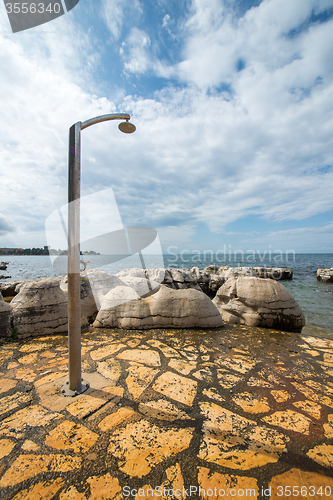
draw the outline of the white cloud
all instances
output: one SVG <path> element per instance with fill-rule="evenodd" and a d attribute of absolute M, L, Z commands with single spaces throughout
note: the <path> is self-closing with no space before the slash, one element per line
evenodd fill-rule
<path fill-rule="evenodd" d="M 322 9 L 324 4 L 313 0 L 296 1 L 266 0 L 239 19 L 222 1 L 196 0 L 184 31 L 185 44 L 182 63 L 169 67 L 157 57 L 153 37 L 149 30 L 132 25 L 126 38 L 121 38 L 126 2 L 104 2 L 115 14 L 108 26 L 116 39 L 122 39 L 124 70 L 127 74 L 142 75 L 153 72 L 166 77 L 177 77 L 179 85 L 174 87 L 170 82 L 161 90 L 150 93 L 148 98 L 129 95 L 114 102 L 101 96 L 94 75 L 100 64 L 98 52 L 90 37 L 81 30 L 73 40 L 72 32 L 81 28 L 59 18 L 56 36 L 30 37 L 1 37 L 0 65 L 5 68 L 0 77 L 0 103 L 3 118 L 0 124 L 1 156 L 2 216 L 18 229 L 10 237 L 20 245 L 25 231 L 30 233 L 26 241 L 41 235 L 45 218 L 56 208 L 67 202 L 67 153 L 68 127 L 76 121 L 116 110 L 131 113 L 138 132 L 130 136 L 120 135 L 113 123 L 93 127 L 82 134 L 82 195 L 113 187 L 124 224 L 145 224 L 158 228 L 163 244 L 191 244 L 198 222 L 205 222 L 214 233 L 222 231 L 225 225 L 248 215 L 272 221 L 300 220 L 333 210 L 333 200 L 328 186 L 332 185 L 332 169 L 322 168 L 332 164 L 332 146 L 333 62 L 329 51 L 333 41 L 332 21 L 311 26 L 295 37 L 285 35 L 309 17 L 313 8 Z M 245 69 L 237 72 L 236 65 L 241 58 Z M 276 238 L 291 238 L 291 233 L 280 233 Z M 171 21 L 161 15 L 161 25 Z"/>
<path fill-rule="evenodd" d="M 126 16 L 130 13 L 131 17 L 132 15 L 139 16 L 142 12 L 142 8 L 141 4 L 139 0 L 102 0 L 103 12 L 103 16 L 107 26 L 112 35 L 115 40 L 118 40 L 121 36 L 123 24 L 126 20 Z"/>
<path fill-rule="evenodd" d="M 124 67 L 126 72 L 138 74 L 141 74 L 145 72 L 150 68 L 151 64 L 149 53 L 149 48 L 152 42 L 145 32 L 136 28 L 132 28 L 130 33 L 125 42 L 124 41 L 121 48 L 122 50 L 121 54 L 122 54 L 125 60 Z"/>

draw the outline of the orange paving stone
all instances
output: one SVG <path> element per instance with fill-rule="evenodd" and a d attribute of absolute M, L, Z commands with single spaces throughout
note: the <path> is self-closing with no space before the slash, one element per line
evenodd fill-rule
<path fill-rule="evenodd" d="M 152 382 L 155 377 L 160 371 L 150 367 L 135 364 L 131 363 L 127 373 L 129 373 L 126 379 L 126 383 L 129 393 L 132 395 L 134 399 L 138 399 L 142 394 L 148 387 Z"/>
<path fill-rule="evenodd" d="M 179 419 L 188 419 L 189 417 L 186 413 L 177 408 L 177 406 L 167 401 L 163 400 L 159 400 L 157 401 L 150 401 L 143 403 L 139 403 L 139 409 L 140 413 L 149 417 L 169 421 L 173 421 Z"/>
<path fill-rule="evenodd" d="M 21 405 L 27 405 L 32 399 L 32 398 L 31 394 L 21 393 L 23 392 L 18 392 L 8 396 L 3 396 L 0 400 L 0 415 L 3 415 L 17 408 Z"/>
<path fill-rule="evenodd" d="M 122 488 L 127 484 L 146 492 L 150 489 L 155 492 L 146 498 L 170 499 L 168 495 L 156 493 L 156 486 L 181 490 L 192 484 L 202 487 L 201 499 L 219 498 L 218 493 L 208 492 L 210 487 L 234 488 L 237 493 L 232 498 L 245 498 L 245 487 L 255 490 L 251 497 L 263 496 L 262 489 L 284 482 L 297 485 L 297 481 L 309 485 L 314 481 L 320 486 L 320 480 L 328 489 L 333 462 L 333 447 L 330 441 L 333 437 L 333 375 L 332 370 L 333 342 L 328 339 L 319 339 L 293 334 L 282 336 L 268 330 L 257 329 L 260 334 L 252 336 L 252 328 L 227 326 L 222 330 L 189 333 L 179 330 L 132 332 L 97 330 L 82 334 L 84 378 L 91 382 L 91 389 L 76 398 L 66 398 L 60 395 L 61 379 L 66 380 L 67 360 L 67 341 L 65 336 L 46 337 L 41 340 L 26 340 L 24 345 L 0 346 L 2 403 L 8 412 L 0 425 L 0 487 L 3 500 L 22 499 L 41 500 L 57 498 L 61 500 L 124 499 Z M 291 469 L 295 450 L 297 455 L 297 469 Z M 190 498 L 182 492 L 174 498 Z M 300 449 L 301 435 L 305 447 Z M 19 365 L 13 359 L 24 360 Z M 319 492 L 314 498 L 324 498 Z"/>
<path fill-rule="evenodd" d="M 34 381 L 36 377 L 36 373 L 31 369 L 27 368 L 22 368 L 24 369 L 17 369 L 15 372 L 15 377 L 20 380 L 23 380 L 28 382 L 32 382 Z"/>
<path fill-rule="evenodd" d="M 120 364 L 117 360 L 111 359 L 105 360 L 107 361 L 97 363 L 97 371 L 104 376 L 104 377 L 114 381 L 116 383 L 117 383 L 122 373 L 122 368 Z"/>
<path fill-rule="evenodd" d="M 128 407 L 123 407 L 125 408 L 121 408 L 114 413 L 104 418 L 98 425 L 99 427 L 103 432 L 108 431 L 112 429 L 118 425 L 128 420 L 134 416 L 139 416 L 132 408 Z"/>
<path fill-rule="evenodd" d="M 323 444 L 321 445 L 315 446 L 315 447 L 308 451 L 307 456 L 314 460 L 316 462 L 323 466 L 328 468 L 332 468 L 333 466 L 333 446 L 331 445 Z"/>
<path fill-rule="evenodd" d="M 16 444 L 17 443 L 13 441 L 8 439 L 1 439 L 0 442 L 0 460 L 11 453 Z"/>
<path fill-rule="evenodd" d="M 114 354 L 118 352 L 118 351 L 123 348 L 127 346 L 126 345 L 121 343 L 118 343 L 114 344 L 108 345 L 92 351 L 90 353 L 91 358 L 96 361 L 102 360 L 104 358 L 109 357 Z"/>
<path fill-rule="evenodd" d="M 206 418 L 203 424 L 203 431 L 204 433 L 198 456 L 202 459 L 229 468 L 245 470 L 276 462 L 289 439 L 281 433 L 269 428 L 258 426 L 256 422 L 252 421 L 212 403 L 202 403 L 200 406 L 203 414 Z"/>
<path fill-rule="evenodd" d="M 123 499 L 122 491 L 117 478 L 114 477 L 109 473 L 101 476 L 93 476 L 88 478 L 86 482 L 90 484 L 91 495 L 89 496 L 89 500 L 101 500 L 105 499 L 112 500 L 119 500 Z"/>
<path fill-rule="evenodd" d="M 155 367 L 160 367 L 161 363 L 159 354 L 155 351 L 153 351 L 142 349 L 134 349 L 128 350 L 128 349 L 123 351 L 119 354 L 117 356 L 118 359 L 122 359 L 128 361 L 145 364 L 145 365 Z"/>
<path fill-rule="evenodd" d="M 18 494 L 13 497 L 13 500 L 49 500 L 53 499 L 55 495 L 61 488 L 64 484 L 65 480 L 61 478 L 57 478 L 51 481 L 43 481 L 27 489 L 22 490 Z"/>
<path fill-rule="evenodd" d="M 191 406 L 196 395 L 197 391 L 197 384 L 196 382 L 182 376 L 177 375 L 172 372 L 166 372 L 159 377 L 157 379 L 153 385 L 153 389 L 158 392 L 174 400 L 187 405 Z"/>
<path fill-rule="evenodd" d="M 308 471 L 304 471 L 294 468 L 284 473 L 276 475 L 269 483 L 271 494 L 270 498 L 273 500 L 277 500 L 289 497 L 293 498 L 297 497 L 318 500 L 322 500 L 325 498 L 331 498 L 333 493 L 333 478 L 313 472 Z"/>
<path fill-rule="evenodd" d="M 61 492 L 59 496 L 59 500 L 87 500 L 87 498 L 85 494 L 84 493 L 80 493 L 75 486 L 72 486 Z"/>
<path fill-rule="evenodd" d="M 75 453 L 88 451 L 96 442 L 98 438 L 98 435 L 81 425 L 66 420 L 62 422 L 46 436 L 45 443 L 49 447 L 60 450 L 67 450 L 71 449 Z"/>
<path fill-rule="evenodd" d="M 15 387 L 17 387 L 16 386 L 18 382 L 19 381 L 7 378 L 3 378 L 1 379 L 0 394 L 3 393 L 4 393 Z"/>
<path fill-rule="evenodd" d="M 324 428 L 325 435 L 328 439 L 332 439 L 333 437 L 333 414 L 329 414 L 331 415 L 328 415 L 328 422 L 324 424 L 323 428 Z"/>
<path fill-rule="evenodd" d="M 82 459 L 79 457 L 71 457 L 63 455 L 40 455 L 26 454 L 19 456 L 1 478 L 0 483 L 0 487 L 2 488 L 15 485 L 33 477 L 37 474 L 52 470 L 55 472 L 66 472 L 80 468 Z"/>
<path fill-rule="evenodd" d="M 25 451 L 36 451 L 40 449 L 40 446 L 39 446 L 35 443 L 32 441 L 27 439 L 27 441 L 26 439 L 22 445 L 21 449 Z"/>
<path fill-rule="evenodd" d="M 246 412 L 256 414 L 269 412 L 270 408 L 267 398 L 263 397 L 256 397 L 250 393 L 247 392 L 239 394 L 232 400 Z"/>
<path fill-rule="evenodd" d="M 40 387 L 42 385 L 47 384 L 54 381 L 64 377 L 64 373 L 62 372 L 53 372 L 43 377 L 36 381 L 34 385 L 35 385 L 36 388 Z"/>
<path fill-rule="evenodd" d="M 311 421 L 310 419 L 299 413 L 289 410 L 285 411 L 280 411 L 276 412 L 269 416 L 263 417 L 262 416 L 262 420 L 270 424 L 281 428 L 287 430 L 300 433 L 300 434 L 309 435 L 309 432 Z"/>
<path fill-rule="evenodd" d="M 293 403 L 293 406 L 304 411 L 306 413 L 317 420 L 321 418 L 321 416 L 322 406 L 319 405 L 311 401 L 298 401 Z"/>
<path fill-rule="evenodd" d="M 220 474 L 216 472 L 211 472 L 210 469 L 203 467 L 198 467 L 198 483 L 201 489 L 200 492 L 200 497 L 204 500 L 223 500 L 227 497 L 231 497 L 239 500 L 245 498 L 251 498 L 255 499 L 258 497 L 259 491 L 256 479 L 250 477 L 224 474 Z"/>
<path fill-rule="evenodd" d="M 187 449 L 192 438 L 193 428 L 182 429 L 172 428 L 163 429 L 145 420 L 139 422 L 127 424 L 126 427 L 114 432 L 107 452 L 119 459 L 119 468 L 124 472 L 130 476 L 142 477 L 150 472 L 152 468 L 167 458 L 183 450 Z"/>

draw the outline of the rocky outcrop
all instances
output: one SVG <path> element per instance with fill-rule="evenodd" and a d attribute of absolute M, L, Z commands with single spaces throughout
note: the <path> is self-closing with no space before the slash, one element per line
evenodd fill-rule
<path fill-rule="evenodd" d="M 8 338 L 10 337 L 12 333 L 11 322 L 12 310 L 12 306 L 4 301 L 2 296 L 0 292 L 0 338 Z"/>
<path fill-rule="evenodd" d="M 10 303 L 13 308 L 13 327 L 16 328 L 19 337 L 24 337 L 63 332 L 67 331 L 68 318 L 67 301 L 67 297 L 63 290 L 59 286 L 60 279 L 51 277 L 35 280 L 21 286 L 19 292 Z"/>
<path fill-rule="evenodd" d="M 332 282 L 333 284 L 333 267 L 329 269 L 318 269 L 317 272 L 317 280 L 319 281 L 328 282 Z"/>
<path fill-rule="evenodd" d="M 102 301 L 100 310 L 93 325 L 95 327 L 113 327 L 131 329 L 170 328 L 209 328 L 223 326 L 223 321 L 221 315 L 210 299 L 200 291 L 191 289 L 184 289 L 176 290 L 162 285 L 157 292 L 145 298 L 140 298 L 133 288 L 120 286 L 108 292 Z"/>
<path fill-rule="evenodd" d="M 301 309 L 295 300 L 286 288 L 280 283 L 273 280 L 254 277 L 240 277 L 236 278 L 229 278 L 225 284 L 219 289 L 213 302 L 217 307 L 225 322 L 244 324 L 250 326 L 259 326 L 288 331 L 296 331 L 300 332 L 305 323 L 304 315 Z"/>
<path fill-rule="evenodd" d="M 197 267 L 185 270 L 169 268 L 165 270 L 165 275 L 163 284 L 171 288 L 178 289 L 182 289 L 193 288 L 202 291 L 211 298 L 215 297 L 217 291 L 230 277 L 247 276 L 253 276 L 263 278 L 268 278 L 276 280 L 287 280 L 292 279 L 293 274 L 291 269 L 281 268 L 251 267 L 235 267 L 211 265 L 206 267 L 202 270 Z"/>
<path fill-rule="evenodd" d="M 25 283 L 29 283 L 28 282 L 20 281 L 14 281 L 12 282 L 4 283 L 0 285 L 0 292 L 2 293 L 3 297 L 14 297 L 19 291 L 20 286 Z"/>

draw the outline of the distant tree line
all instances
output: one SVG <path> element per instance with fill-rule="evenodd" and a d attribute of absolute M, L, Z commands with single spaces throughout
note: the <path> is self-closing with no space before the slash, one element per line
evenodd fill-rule
<path fill-rule="evenodd" d="M 33 247 L 35 248 L 28 248 L 24 249 L 20 248 L 16 249 L 1 249 L 0 247 L 0 255 L 49 255 L 49 249 L 47 248 L 37 248 Z"/>

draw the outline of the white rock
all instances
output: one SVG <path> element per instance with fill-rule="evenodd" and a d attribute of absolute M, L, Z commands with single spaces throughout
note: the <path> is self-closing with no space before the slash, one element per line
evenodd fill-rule
<path fill-rule="evenodd" d="M 102 303 L 102 308 L 99 312 L 93 325 L 95 327 L 113 327 L 130 329 L 141 328 L 139 329 L 160 328 L 206 328 L 219 327 L 223 325 L 223 320 L 217 309 L 210 299 L 201 292 L 192 289 L 180 290 L 174 290 L 162 285 L 158 292 L 145 298 L 140 298 L 133 289 L 129 289 L 119 287 L 109 292 Z M 125 302 L 121 303 L 125 298 L 130 299 Z"/>
<path fill-rule="evenodd" d="M 284 286 L 279 282 L 274 280 L 254 277 L 239 277 L 237 278 L 229 278 L 223 286 L 219 289 L 213 302 L 217 307 L 226 322 L 245 324 L 251 326 L 258 326 L 289 331 L 300 331 L 305 323 L 304 314 L 294 298 Z"/>
<path fill-rule="evenodd" d="M 139 296 L 142 297 L 150 295 L 158 290 L 160 286 L 160 283 L 140 277 L 127 276 L 122 277 L 122 281 L 136 291 Z"/>
<path fill-rule="evenodd" d="M 17 330 L 20 337 L 33 336 L 43 334 L 49 334 L 67 331 L 68 317 L 67 296 L 59 287 L 60 277 L 54 278 L 52 277 L 35 280 L 21 286 L 19 292 L 10 303 L 13 308 L 13 325 Z"/>
<path fill-rule="evenodd" d="M 113 275 L 101 270 L 87 270 L 81 273 L 82 278 L 87 280 L 90 284 L 91 288 L 96 304 L 98 311 L 101 306 L 101 302 L 104 296 L 111 290 L 119 286 L 127 286 L 117 275 Z"/>

